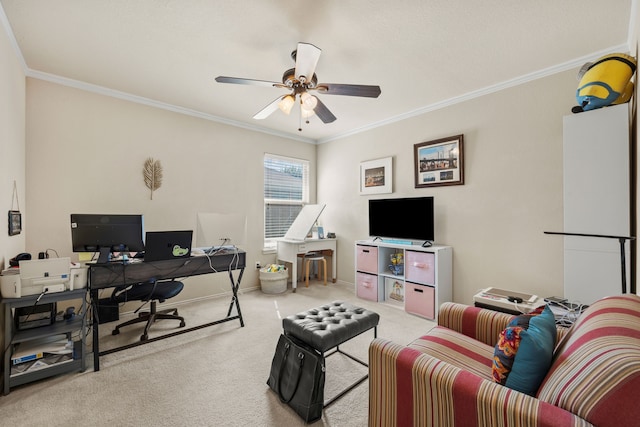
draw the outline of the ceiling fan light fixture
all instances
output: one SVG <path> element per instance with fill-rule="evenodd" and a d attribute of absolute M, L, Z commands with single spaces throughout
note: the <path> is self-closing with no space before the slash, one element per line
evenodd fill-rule
<path fill-rule="evenodd" d="M 301 100 L 302 108 L 308 110 L 314 110 L 317 105 L 318 101 L 316 97 L 311 95 L 307 92 L 305 92 L 301 94 Z"/>
<path fill-rule="evenodd" d="M 311 117 L 315 114 L 315 111 L 312 109 L 307 109 L 302 106 L 301 109 L 301 114 L 302 118 L 307 119 Z"/>
<path fill-rule="evenodd" d="M 279 109 L 284 113 L 288 115 L 289 115 L 293 106 L 295 102 L 295 98 L 291 95 L 287 95 L 283 97 L 282 97 L 281 101 L 278 104 Z"/>

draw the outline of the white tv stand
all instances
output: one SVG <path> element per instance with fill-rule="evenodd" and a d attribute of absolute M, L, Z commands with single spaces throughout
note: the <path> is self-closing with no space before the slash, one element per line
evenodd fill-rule
<path fill-rule="evenodd" d="M 452 300 L 452 246 L 433 245 L 425 248 L 419 244 L 398 244 L 375 240 L 359 240 L 355 244 L 356 256 L 356 295 L 364 299 L 393 305 L 403 309 L 409 313 L 435 320 L 440 304 Z M 392 263 L 391 258 L 395 254 L 401 257 L 403 269 L 395 274 L 389 267 Z"/>

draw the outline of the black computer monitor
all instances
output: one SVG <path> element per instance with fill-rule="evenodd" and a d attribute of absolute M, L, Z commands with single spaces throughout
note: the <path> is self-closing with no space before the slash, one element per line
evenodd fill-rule
<path fill-rule="evenodd" d="M 109 261 L 109 257 L 112 252 L 139 252 L 144 250 L 144 227 L 143 215 L 113 214 L 71 214 L 71 224 L 72 246 L 73 252 L 100 252 L 97 263 L 104 263 Z"/>

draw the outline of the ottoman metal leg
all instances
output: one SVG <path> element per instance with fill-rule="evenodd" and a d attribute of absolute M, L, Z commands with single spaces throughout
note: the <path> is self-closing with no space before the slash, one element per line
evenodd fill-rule
<path fill-rule="evenodd" d="M 323 408 L 327 407 L 342 397 L 347 393 L 359 385 L 363 382 L 368 378 L 368 373 L 350 385 L 335 396 L 329 399 L 325 400 Z M 356 362 L 368 368 L 368 364 L 360 359 L 341 350 L 337 345 L 334 350 L 322 355 L 326 358 L 336 353 L 340 353 L 346 356 Z M 374 339 L 377 338 L 377 326 L 374 326 Z"/>

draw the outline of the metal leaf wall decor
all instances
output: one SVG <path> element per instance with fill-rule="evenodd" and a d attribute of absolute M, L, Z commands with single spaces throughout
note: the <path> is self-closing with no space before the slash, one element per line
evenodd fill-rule
<path fill-rule="evenodd" d="M 162 168 L 161 164 L 159 160 L 155 160 L 150 157 L 145 161 L 144 165 L 143 174 L 144 180 L 146 187 L 150 189 L 150 199 L 152 200 L 154 191 L 161 187 L 162 181 Z"/>

